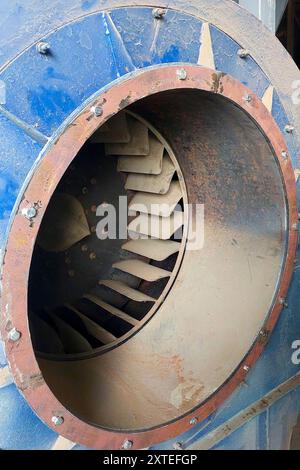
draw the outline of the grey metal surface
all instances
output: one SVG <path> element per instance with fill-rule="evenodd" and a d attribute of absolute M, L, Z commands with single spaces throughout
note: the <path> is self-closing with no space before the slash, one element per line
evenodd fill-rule
<path fill-rule="evenodd" d="M 235 0 L 235 1 L 248 10 L 262 21 L 271 31 L 275 33 L 278 28 L 285 10 L 289 0 Z"/>

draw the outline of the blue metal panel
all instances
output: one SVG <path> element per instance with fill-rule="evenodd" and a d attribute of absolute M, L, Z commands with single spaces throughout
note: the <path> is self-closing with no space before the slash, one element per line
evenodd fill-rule
<path fill-rule="evenodd" d="M 0 448 L 5 450 L 12 449 L 26 450 L 51 449 L 58 436 L 40 421 L 30 408 L 27 403 L 17 389 L 13 384 L 1 389 L 0 390 Z"/>
<path fill-rule="evenodd" d="M 1 73 L 0 77 L 6 84 L 6 109 L 29 124 L 36 126 L 40 132 L 50 136 L 65 119 L 72 112 L 99 89 L 132 69 L 132 65 L 126 55 L 122 53 L 118 39 L 113 30 L 108 31 L 107 20 L 103 14 L 89 16 L 84 19 L 68 25 L 62 29 L 50 35 L 47 40 L 51 45 L 51 54 L 47 55 L 38 54 L 33 46 Z"/>
<path fill-rule="evenodd" d="M 0 114 L 0 205 L 0 249 L 3 244 L 11 213 L 21 188 L 28 173 L 35 161 L 41 149 L 41 145 L 35 142 L 20 129 Z"/>
<path fill-rule="evenodd" d="M 278 94 L 276 90 L 274 90 L 273 102 L 273 106 L 272 113 L 275 120 L 281 131 L 286 134 L 285 137 L 291 156 L 293 163 L 296 168 L 298 167 L 298 163 L 299 157 L 296 144 L 295 139 L 292 133 L 289 134 L 285 133 L 285 127 L 289 122 L 288 118 L 283 108 Z"/>
<path fill-rule="evenodd" d="M 152 65 L 164 63 L 177 62 L 197 63 L 199 55 L 201 29 L 202 23 L 194 17 L 169 10 L 162 21 L 158 21 L 153 18 L 152 9 L 146 8 L 129 8 L 112 11 L 110 15 L 123 40 L 124 44 L 134 63 L 137 68 L 141 68 Z"/>
<path fill-rule="evenodd" d="M 257 96 L 262 97 L 264 93 L 270 84 L 270 83 L 263 71 L 258 66 L 256 62 L 249 56 L 245 58 L 240 58 L 238 55 L 238 50 L 242 47 L 238 43 L 215 27 L 211 25 L 211 32 L 215 63 L 217 70 L 224 72 L 238 79 L 242 83 L 253 91 Z"/>
<path fill-rule="evenodd" d="M 6 366 L 7 362 L 4 349 L 4 345 L 1 339 L 0 341 L 0 368 Z"/>
<path fill-rule="evenodd" d="M 211 450 L 258 450 L 260 449 L 257 438 L 258 438 L 259 422 L 259 417 L 253 419 L 236 431 L 234 432 L 220 443 Z"/>

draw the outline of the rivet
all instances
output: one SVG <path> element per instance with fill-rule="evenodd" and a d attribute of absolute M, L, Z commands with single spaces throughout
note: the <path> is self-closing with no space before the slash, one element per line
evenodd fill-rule
<path fill-rule="evenodd" d="M 87 187 L 83 187 L 82 190 L 82 194 L 87 194 L 88 192 L 88 188 Z"/>
<path fill-rule="evenodd" d="M 91 252 L 89 256 L 90 260 L 93 260 L 97 258 L 95 257 L 97 257 L 95 252 Z"/>
<path fill-rule="evenodd" d="M 249 372 L 250 371 L 250 367 L 247 365 L 246 364 L 243 368 L 244 371 Z"/>
<path fill-rule="evenodd" d="M 285 127 L 285 132 L 288 133 L 293 133 L 294 129 L 295 130 L 294 126 L 293 126 L 289 124 L 288 123 Z"/>
<path fill-rule="evenodd" d="M 179 69 L 178 69 L 176 73 L 179 80 L 186 80 L 187 78 L 187 71 L 183 68 Z"/>
<path fill-rule="evenodd" d="M 242 48 L 238 50 L 238 55 L 240 58 L 244 58 L 248 57 L 250 53 L 249 52 L 248 50 Z"/>
<path fill-rule="evenodd" d="M 56 416 L 52 416 L 51 420 L 52 422 L 55 426 L 59 426 L 63 424 L 64 422 L 64 418 L 61 416 L 54 415 Z"/>
<path fill-rule="evenodd" d="M 69 270 L 68 273 L 69 277 L 71 277 L 71 278 L 75 276 L 75 271 L 73 270 Z"/>
<path fill-rule="evenodd" d="M 153 10 L 153 17 L 156 19 L 161 19 L 165 16 L 166 12 L 166 10 L 162 8 L 156 8 L 154 9 Z"/>
<path fill-rule="evenodd" d="M 37 51 L 41 54 L 46 55 L 49 51 L 51 47 L 49 43 L 45 42 L 39 42 L 36 47 Z"/>
<path fill-rule="evenodd" d="M 91 112 L 97 117 L 98 117 L 102 116 L 103 112 L 103 110 L 101 106 L 97 105 L 91 108 Z"/>
<path fill-rule="evenodd" d="M 83 252 L 87 252 L 88 250 L 88 246 L 84 244 L 84 245 L 81 246 L 81 251 Z"/>
<path fill-rule="evenodd" d="M 190 425 L 196 425 L 198 422 L 198 418 L 197 417 L 193 417 L 190 421 Z"/>
<path fill-rule="evenodd" d="M 17 342 L 21 338 L 21 334 L 15 327 L 13 328 L 9 331 L 8 336 L 9 340 L 14 341 L 12 342 Z"/>
<path fill-rule="evenodd" d="M 129 440 L 125 440 L 122 446 L 122 448 L 127 450 L 132 448 L 133 444 L 133 441 Z"/>
<path fill-rule="evenodd" d="M 295 223 L 293 225 L 292 223 L 292 228 L 294 231 L 298 230 L 298 225 L 299 224 Z"/>
<path fill-rule="evenodd" d="M 33 206 L 29 206 L 31 207 L 23 208 L 22 211 L 22 215 L 26 217 L 29 221 L 30 220 L 36 217 L 37 213 L 37 209 Z"/>
<path fill-rule="evenodd" d="M 286 160 L 288 158 L 288 154 L 286 150 L 283 150 L 281 153 L 283 159 Z"/>

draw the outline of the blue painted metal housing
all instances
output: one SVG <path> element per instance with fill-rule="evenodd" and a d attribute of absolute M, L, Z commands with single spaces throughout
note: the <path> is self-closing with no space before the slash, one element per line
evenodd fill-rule
<path fill-rule="evenodd" d="M 6 101 L 0 109 L 0 246 L 3 251 L 11 218 L 18 199 L 34 167 L 43 154 L 43 144 L 33 131 L 38 131 L 46 140 L 56 134 L 68 117 L 96 92 L 136 70 L 155 65 L 178 62 L 197 64 L 201 47 L 202 21 L 194 16 L 170 9 L 161 24 L 153 19 L 152 8 L 146 7 L 121 8 L 110 11 L 93 11 L 98 4 L 110 4 L 93 0 L 56 0 L 51 6 L 46 0 L 25 2 L 2 0 L 0 7 L 0 62 L 0 78 L 6 86 Z M 298 372 L 300 367 L 292 362 L 292 343 L 300 337 L 300 299 L 298 295 L 300 280 L 300 267 L 296 263 L 294 277 L 287 300 L 288 304 L 262 357 L 250 372 L 247 381 L 218 410 L 206 423 L 200 423 L 191 431 L 171 442 L 161 444 L 155 448 L 171 448 L 175 442 L 190 440 L 193 434 L 197 441 Z M 265 448 L 284 448 L 289 445 L 287 439 L 300 411 L 300 389 L 298 388 L 242 427 L 217 445 L 216 449 Z M 38 419 L 13 383 L 0 388 L 0 449 L 51 449 L 58 436 Z M 270 85 L 270 80 L 251 56 L 241 60 L 236 53 L 242 45 L 211 24 L 211 37 L 216 69 L 231 75 L 262 97 Z M 272 114 L 282 132 L 289 120 L 278 94 L 275 89 Z M 47 33 L 45 39 L 51 46 L 51 54 L 38 55 L 35 44 L 29 46 L 32 40 L 42 36 Z M 293 134 L 286 134 L 286 141 L 296 169 L 298 165 L 297 148 Z M 45 11 L 49 13 L 45 25 L 36 18 L 26 34 L 25 27 L 33 15 L 38 19 L 38 11 L 45 17 Z M 0 347 L 0 368 L 7 367 L 4 350 Z"/>

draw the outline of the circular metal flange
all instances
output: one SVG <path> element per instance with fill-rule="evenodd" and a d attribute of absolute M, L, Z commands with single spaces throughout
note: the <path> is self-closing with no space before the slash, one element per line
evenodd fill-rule
<path fill-rule="evenodd" d="M 280 300 L 286 297 L 292 274 L 298 235 L 296 228 L 298 220 L 295 179 L 290 158 L 283 158 L 282 151 L 286 149 L 286 144 L 282 135 L 269 112 L 259 99 L 251 91 L 228 75 L 221 74 L 204 67 L 182 64 L 187 74 L 186 80 L 178 80 L 178 65 L 163 66 L 136 73 L 129 78 L 121 80 L 88 103 L 84 110 L 68 123 L 58 137 L 51 142 L 44 157 L 36 169 L 25 191 L 17 213 L 13 221 L 8 241 L 3 272 L 3 304 L 5 308 L 3 312 L 2 335 L 6 345 L 6 352 L 17 385 L 40 418 L 51 427 L 55 427 L 52 416 L 63 416 L 63 421 L 60 425 L 61 434 L 71 440 L 93 448 L 118 449 L 124 447 L 124 442 L 132 442 L 132 448 L 144 448 L 154 443 L 172 438 L 189 429 L 193 420 L 201 421 L 208 417 L 237 388 L 261 354 L 269 336 L 276 324 L 283 306 Z M 272 308 L 263 327 L 267 334 L 259 335 L 249 352 L 229 379 L 209 398 L 190 413 L 164 426 L 145 431 L 128 433 L 110 431 L 86 423 L 71 414 L 56 398 L 44 380 L 33 351 L 27 319 L 27 284 L 33 248 L 45 210 L 56 187 L 65 171 L 87 139 L 112 116 L 127 106 L 149 95 L 174 89 L 196 89 L 220 95 L 234 103 L 248 114 L 267 137 L 271 145 L 284 181 L 288 211 L 287 244 L 287 252 L 275 303 Z M 22 214 L 29 200 L 31 204 L 39 202 L 39 211 L 30 226 Z M 13 344 L 8 337 L 12 327 L 16 328 L 22 335 L 19 341 Z M 103 109 L 103 115 L 97 118 L 91 111 L 91 106 L 97 106 L 100 102 Z M 251 102 L 244 99 L 248 95 L 252 97 Z"/>

